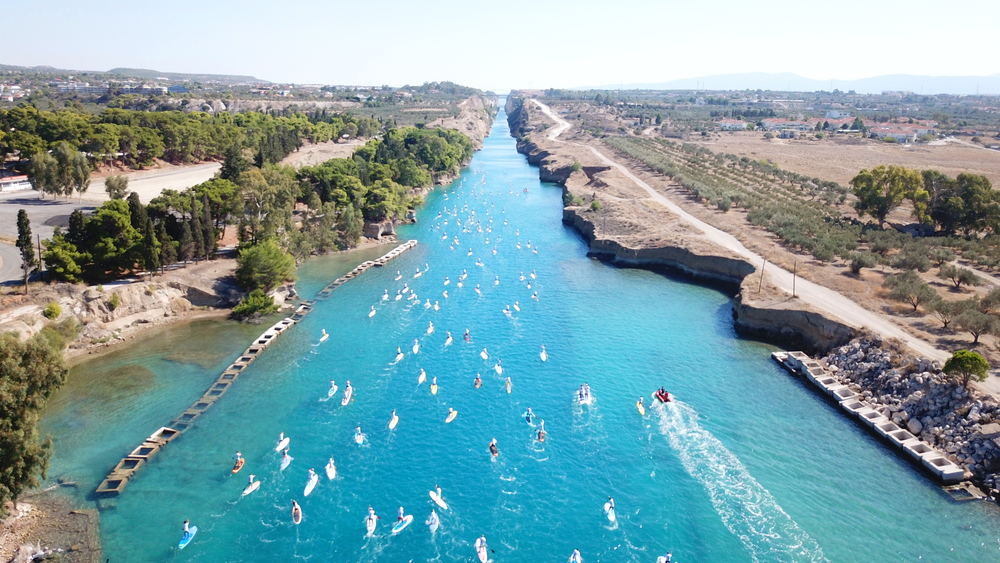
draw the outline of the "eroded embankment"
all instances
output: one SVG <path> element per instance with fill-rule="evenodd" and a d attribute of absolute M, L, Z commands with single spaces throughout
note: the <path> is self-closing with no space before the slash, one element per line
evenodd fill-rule
<path fill-rule="evenodd" d="M 755 264 L 707 239 L 701 231 L 649 198 L 648 194 L 618 170 L 603 163 L 586 147 L 551 140 L 544 132 L 551 124 L 536 107 L 509 99 L 507 107 L 509 124 L 519 152 L 525 155 L 529 163 L 538 166 L 541 180 L 560 184 L 564 189 L 564 222 L 574 227 L 589 243 L 589 254 L 622 266 L 673 270 L 696 280 L 727 285 L 735 290 L 733 309 L 735 327 L 743 334 L 779 341 L 813 352 L 826 351 L 845 343 L 855 336 L 857 329 L 792 296 L 774 286 Z"/>

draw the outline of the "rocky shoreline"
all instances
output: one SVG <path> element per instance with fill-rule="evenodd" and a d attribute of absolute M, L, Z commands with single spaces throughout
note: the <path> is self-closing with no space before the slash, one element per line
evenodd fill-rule
<path fill-rule="evenodd" d="M 733 313 L 735 328 L 743 335 L 776 341 L 813 353 L 821 353 L 850 341 L 857 333 L 857 329 L 771 286 L 766 274 L 761 278 L 758 266 L 707 240 L 664 209 L 642 203 L 648 196 L 628 186 L 633 183 L 616 171 L 593 158 L 588 151 L 574 150 L 570 145 L 551 142 L 543 134 L 541 112 L 525 104 L 518 105 L 509 98 L 507 106 L 509 126 L 517 141 L 517 149 L 532 164 L 538 166 L 540 180 L 558 184 L 563 188 L 565 197 L 563 221 L 578 231 L 590 245 L 588 254 L 621 266 L 670 270 L 702 282 L 720 284 L 734 291 Z M 587 204 L 598 199 L 602 207 L 595 213 Z"/>
<path fill-rule="evenodd" d="M 948 459 L 965 470 L 965 476 L 996 499 L 1000 497 L 1000 406 L 994 398 L 964 387 L 942 372 L 940 364 L 904 353 L 899 345 L 873 334 L 867 334 L 834 350 L 822 359 L 833 377 L 856 393 L 874 409 L 915 436 L 947 454 Z"/>

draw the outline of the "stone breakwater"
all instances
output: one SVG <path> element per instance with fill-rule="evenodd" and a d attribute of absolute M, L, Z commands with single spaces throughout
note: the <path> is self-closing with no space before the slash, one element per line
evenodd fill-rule
<path fill-rule="evenodd" d="M 1000 405 L 991 397 L 982 396 L 974 390 L 966 388 L 943 372 L 939 363 L 922 358 L 916 359 L 899 353 L 898 348 L 873 335 L 866 335 L 834 350 L 823 359 L 833 377 L 856 393 L 874 409 L 922 440 L 945 453 L 948 459 L 966 471 L 965 476 L 991 492 L 994 497 L 1000 496 L 997 486 L 1000 478 Z"/>

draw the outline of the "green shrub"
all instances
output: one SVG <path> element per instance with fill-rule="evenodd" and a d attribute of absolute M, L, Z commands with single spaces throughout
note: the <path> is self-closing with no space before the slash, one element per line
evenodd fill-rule
<path fill-rule="evenodd" d="M 96 289 L 97 289 L 97 291 L 102 293 L 104 292 L 104 288 L 102 284 L 99 284 Z"/>
<path fill-rule="evenodd" d="M 261 289 L 256 289 L 247 294 L 249 295 L 233 308 L 232 313 L 235 318 L 242 319 L 255 318 L 273 313 L 278 309 L 274 302 L 273 297 L 265 294 Z"/>
<path fill-rule="evenodd" d="M 71 342 L 77 338 L 81 329 L 80 325 L 74 317 L 70 317 L 59 323 L 50 323 L 39 332 L 39 337 L 46 341 L 54 350 L 63 350 Z"/>
<path fill-rule="evenodd" d="M 732 206 L 732 202 L 731 198 L 725 196 L 717 199 L 716 204 L 718 209 L 724 212 L 728 212 Z"/>
<path fill-rule="evenodd" d="M 882 139 L 883 142 L 888 143 L 897 143 L 898 141 L 896 138 L 887 136 Z"/>
<path fill-rule="evenodd" d="M 237 282 L 241 287 L 250 290 L 259 289 L 270 290 L 287 280 L 295 277 L 296 264 L 295 259 L 277 244 L 274 240 L 268 239 L 256 245 L 240 250 L 237 260 L 238 266 L 235 273 Z"/>
<path fill-rule="evenodd" d="M 570 168 L 572 172 L 576 172 L 582 170 L 582 163 L 579 162 L 581 161 L 574 161 L 573 165 Z"/>
<path fill-rule="evenodd" d="M 61 315 L 61 309 L 60 305 L 56 302 L 50 302 L 43 311 L 43 316 L 48 319 L 53 320 L 57 318 Z"/>
<path fill-rule="evenodd" d="M 877 257 L 871 253 L 867 252 L 853 252 L 849 254 L 851 272 L 858 275 L 863 268 L 873 268 L 877 263 Z"/>
<path fill-rule="evenodd" d="M 111 297 L 109 298 L 108 303 L 109 308 L 113 311 L 119 307 L 121 303 L 119 295 L 116 293 L 112 293 Z"/>
<path fill-rule="evenodd" d="M 602 206 L 599 200 L 595 198 L 596 199 L 593 199 L 590 206 L 590 210 L 594 212 L 596 212 L 600 210 Z"/>

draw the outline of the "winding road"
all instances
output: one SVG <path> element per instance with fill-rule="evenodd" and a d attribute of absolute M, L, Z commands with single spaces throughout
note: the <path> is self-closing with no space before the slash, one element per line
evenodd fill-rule
<path fill-rule="evenodd" d="M 888 318 L 863 307 L 835 291 L 798 277 L 795 282 L 795 294 L 801 300 L 836 317 L 850 326 L 869 328 L 886 337 L 893 337 L 902 340 L 915 352 L 933 360 L 945 361 L 950 354 L 910 335 Z M 541 111 L 559 125 L 548 133 L 549 140 L 588 148 L 605 163 L 616 168 L 649 194 L 650 198 L 663 205 L 693 227 L 701 231 L 706 239 L 743 257 L 753 264 L 763 264 L 764 258 L 743 246 L 735 237 L 700 220 L 691 215 L 629 171 L 627 167 L 616 162 L 592 146 L 558 140 L 557 138 L 570 127 L 569 123 L 561 118 L 546 105 L 533 99 Z M 792 295 L 793 273 L 768 262 L 765 269 L 775 286 Z M 995 394 L 1000 394 L 1000 380 L 992 378 L 979 386 Z"/>

